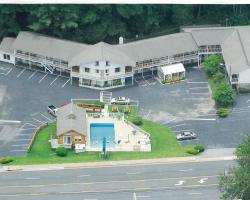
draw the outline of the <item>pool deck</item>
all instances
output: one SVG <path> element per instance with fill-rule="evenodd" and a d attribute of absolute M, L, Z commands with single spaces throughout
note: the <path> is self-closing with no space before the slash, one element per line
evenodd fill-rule
<path fill-rule="evenodd" d="M 87 132 L 86 147 L 86 151 L 100 151 L 103 149 L 101 148 L 95 148 L 91 147 L 90 142 L 90 124 L 95 123 L 113 123 L 114 125 L 115 137 L 115 148 L 107 148 L 108 151 L 137 151 L 150 152 L 151 150 L 151 146 L 149 138 L 149 136 L 145 134 L 141 131 L 137 129 L 135 133 L 135 128 L 128 123 L 122 119 L 119 119 L 111 117 L 105 116 L 98 118 L 96 118 L 88 116 L 86 120 L 87 122 Z M 118 144 L 119 139 L 120 143 Z"/>

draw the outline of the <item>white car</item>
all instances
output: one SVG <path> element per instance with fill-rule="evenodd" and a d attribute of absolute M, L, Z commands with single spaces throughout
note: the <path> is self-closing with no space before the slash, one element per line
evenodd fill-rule
<path fill-rule="evenodd" d="M 197 137 L 197 136 L 194 132 L 190 131 L 183 131 L 183 132 L 179 134 L 176 136 L 177 140 L 185 140 L 196 139 Z"/>
<path fill-rule="evenodd" d="M 111 104 L 116 104 L 125 105 L 129 105 L 130 103 L 130 99 L 122 96 L 121 96 L 117 98 L 112 98 L 111 100 Z"/>
<path fill-rule="evenodd" d="M 57 114 L 58 108 L 53 105 L 49 105 L 47 108 L 47 111 L 52 115 L 55 117 L 57 116 Z"/>

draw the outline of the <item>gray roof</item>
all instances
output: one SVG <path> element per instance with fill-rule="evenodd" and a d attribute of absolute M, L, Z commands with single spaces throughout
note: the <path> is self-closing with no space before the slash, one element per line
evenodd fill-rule
<path fill-rule="evenodd" d="M 8 37 L 4 37 L 0 45 L 0 51 L 12 54 L 14 54 L 14 48 L 12 47 L 15 40 L 15 38 Z"/>
<path fill-rule="evenodd" d="M 115 49 L 115 46 L 102 42 L 97 43 L 97 44 L 90 46 L 84 50 L 80 53 L 79 53 L 74 57 L 70 60 L 69 64 L 70 66 L 77 65 L 94 62 L 97 61 L 109 61 L 112 63 L 128 65 L 135 66 L 135 61 L 131 59 L 131 58 L 121 51 L 117 49 Z"/>
<path fill-rule="evenodd" d="M 227 70 L 229 73 L 234 74 L 238 74 L 239 72 L 244 70 L 248 68 L 248 65 L 247 60 L 244 54 L 243 46 L 241 44 L 237 30 L 235 30 L 222 44 L 222 52 L 225 63 L 228 69 Z"/>
<path fill-rule="evenodd" d="M 57 116 L 57 135 L 60 135 L 66 133 L 70 131 L 75 131 L 83 135 L 86 135 L 87 128 L 86 121 L 86 112 L 84 108 L 79 107 L 71 102 L 71 103 L 68 104 L 58 109 Z"/>
<path fill-rule="evenodd" d="M 178 33 L 174 34 L 168 35 L 147 39 L 141 40 L 129 43 L 117 45 L 114 47 L 119 50 L 122 51 L 134 60 L 136 61 L 140 61 L 167 56 L 193 51 L 198 51 L 198 47 L 195 41 L 190 33 Z"/>
<path fill-rule="evenodd" d="M 234 29 L 230 27 L 211 27 L 207 28 L 188 28 L 184 29 L 184 31 L 192 33 L 193 36 L 199 46 L 206 45 L 221 45 L 225 39 L 226 38 L 234 31 Z"/>
<path fill-rule="evenodd" d="M 13 45 L 14 49 L 21 50 L 46 56 L 55 58 L 67 61 L 69 60 L 78 53 L 84 50 L 88 45 L 70 41 L 55 38 L 46 36 L 37 33 L 22 31 L 20 31 Z"/>

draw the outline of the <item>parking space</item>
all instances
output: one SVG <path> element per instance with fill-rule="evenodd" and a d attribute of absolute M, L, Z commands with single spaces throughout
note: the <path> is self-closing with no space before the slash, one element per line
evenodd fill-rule
<path fill-rule="evenodd" d="M 29 81 L 30 83 L 35 84 L 44 84 L 50 87 L 57 86 L 55 87 L 63 88 L 70 84 L 70 78 L 64 77 L 63 76 L 50 74 L 43 72 L 35 70 L 32 70 L 24 68 L 19 68 L 11 66 L 4 66 L 6 67 L 0 66 L 0 76 L 7 76 L 11 78 Z"/>
<path fill-rule="evenodd" d="M 137 74 L 134 78 L 135 83 L 140 87 L 144 87 L 154 85 L 157 83 L 157 79 L 156 79 L 155 75 L 151 74 Z"/>

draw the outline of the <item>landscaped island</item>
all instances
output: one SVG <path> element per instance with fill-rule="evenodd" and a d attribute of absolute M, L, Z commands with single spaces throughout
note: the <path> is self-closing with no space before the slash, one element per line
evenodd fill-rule
<path fill-rule="evenodd" d="M 138 128 L 147 133 L 150 134 L 151 146 L 151 152 L 139 151 L 122 152 L 112 151 L 109 160 L 124 160 L 157 158 L 174 157 L 180 157 L 189 156 L 195 153 L 194 147 L 183 146 L 178 143 L 174 133 L 168 128 L 148 120 L 142 119 L 137 113 L 138 109 L 136 107 L 125 105 L 119 105 L 118 107 L 118 112 L 127 112 L 124 114 L 125 122 L 127 119 L 130 123 L 134 123 Z M 42 128 L 38 133 L 29 152 L 28 152 L 26 156 L 14 158 L 13 164 L 25 164 L 60 163 L 87 162 L 98 161 L 102 161 L 98 155 L 100 151 L 88 151 L 80 153 L 76 153 L 74 149 L 67 149 L 67 156 L 62 157 L 58 156 L 55 150 L 51 148 L 51 145 L 49 141 L 57 136 L 57 123 L 49 123 L 46 127 Z M 112 113 L 112 111 L 117 112 L 114 108 L 118 106 L 115 105 L 113 106 L 111 105 L 108 110 Z"/>

